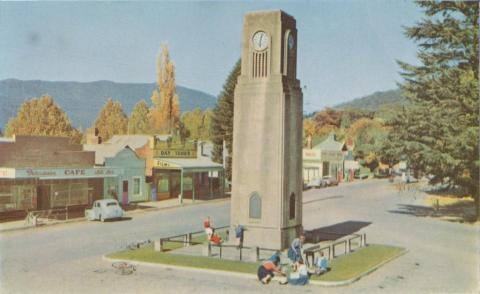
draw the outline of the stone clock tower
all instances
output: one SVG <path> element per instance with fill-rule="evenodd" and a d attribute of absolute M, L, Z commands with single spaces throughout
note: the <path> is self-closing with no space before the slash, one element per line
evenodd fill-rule
<path fill-rule="evenodd" d="M 234 98 L 233 163 L 231 211 L 231 228 L 233 233 L 236 225 L 245 226 L 244 245 L 276 249 L 283 249 L 288 247 L 290 243 L 302 230 L 302 128 L 303 98 L 299 81 L 296 77 L 297 53 L 297 32 L 295 19 L 282 10 L 253 12 L 245 15 L 243 29 L 241 74 L 238 79 Z"/>

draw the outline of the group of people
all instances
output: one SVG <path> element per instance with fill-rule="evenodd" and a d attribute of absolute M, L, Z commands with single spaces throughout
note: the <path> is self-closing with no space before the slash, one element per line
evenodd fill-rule
<path fill-rule="evenodd" d="M 221 244 L 223 241 L 220 235 L 219 235 L 215 233 L 211 223 L 210 217 L 208 216 L 207 216 L 204 221 L 203 224 L 204 228 L 208 241 L 210 241 L 212 244 L 217 245 Z"/>
<path fill-rule="evenodd" d="M 328 260 L 321 251 L 320 253 L 320 257 L 315 260 L 314 268 L 313 271 L 309 271 L 303 259 L 302 251 L 302 247 L 305 241 L 305 236 L 303 234 L 298 238 L 294 239 L 289 248 L 287 255 L 290 261 L 293 270 L 288 274 L 284 271 L 282 269 L 280 265 L 280 252 L 276 252 L 272 257 L 262 263 L 258 269 L 257 276 L 261 283 L 268 284 L 275 275 L 281 276 L 279 280 L 280 284 L 305 285 L 308 283 L 311 274 L 320 275 L 328 271 Z"/>
<path fill-rule="evenodd" d="M 291 266 L 291 270 L 289 274 L 280 267 L 281 253 L 278 251 L 267 260 L 266 260 L 259 266 L 257 274 L 259 281 L 264 284 L 268 284 L 275 275 L 280 276 L 279 280 L 280 284 L 305 285 L 308 283 L 309 279 L 312 274 L 319 275 L 329 271 L 328 262 L 322 251 L 319 256 L 314 262 L 314 268 L 309 270 L 303 259 L 302 247 L 305 242 L 305 237 L 302 233 L 299 238 L 295 238 L 288 249 L 287 255 Z M 222 243 L 223 241 L 219 235 L 215 233 L 209 215 L 204 220 L 203 224 L 207 238 L 212 244 L 218 245 Z M 235 228 L 235 236 L 238 240 L 238 246 L 242 248 L 245 228 L 238 224 Z"/>

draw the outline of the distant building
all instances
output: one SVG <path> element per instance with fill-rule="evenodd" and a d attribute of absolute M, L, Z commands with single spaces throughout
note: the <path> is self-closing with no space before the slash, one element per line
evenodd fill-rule
<path fill-rule="evenodd" d="M 341 177 L 343 173 L 343 160 L 344 154 L 347 150 L 346 144 L 335 140 L 335 136 L 332 132 L 325 140 L 311 148 L 303 148 L 303 176 L 304 182 L 307 182 L 314 178 L 326 176 Z"/>

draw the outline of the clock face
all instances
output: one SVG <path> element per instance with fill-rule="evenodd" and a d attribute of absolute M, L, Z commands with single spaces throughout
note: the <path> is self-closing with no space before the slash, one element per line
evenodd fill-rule
<path fill-rule="evenodd" d="M 288 45 L 289 49 L 293 49 L 295 44 L 295 41 L 292 35 L 290 34 L 289 33 L 288 40 Z"/>
<path fill-rule="evenodd" d="M 252 40 L 254 48 L 254 49 L 259 51 L 262 50 L 266 49 L 268 46 L 268 36 L 265 32 L 261 31 L 259 31 L 255 33 Z"/>

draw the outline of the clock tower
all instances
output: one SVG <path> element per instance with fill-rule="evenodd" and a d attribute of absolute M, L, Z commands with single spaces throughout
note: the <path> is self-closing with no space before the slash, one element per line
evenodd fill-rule
<path fill-rule="evenodd" d="M 237 225 L 242 225 L 246 230 L 244 236 L 244 245 L 275 249 L 286 249 L 292 240 L 302 231 L 302 132 L 303 98 L 299 81 L 296 77 L 297 53 L 297 37 L 296 22 L 293 17 L 280 10 L 252 12 L 245 15 L 243 28 L 241 72 L 235 89 L 234 104 L 233 152 L 231 215 L 232 233 Z"/>

